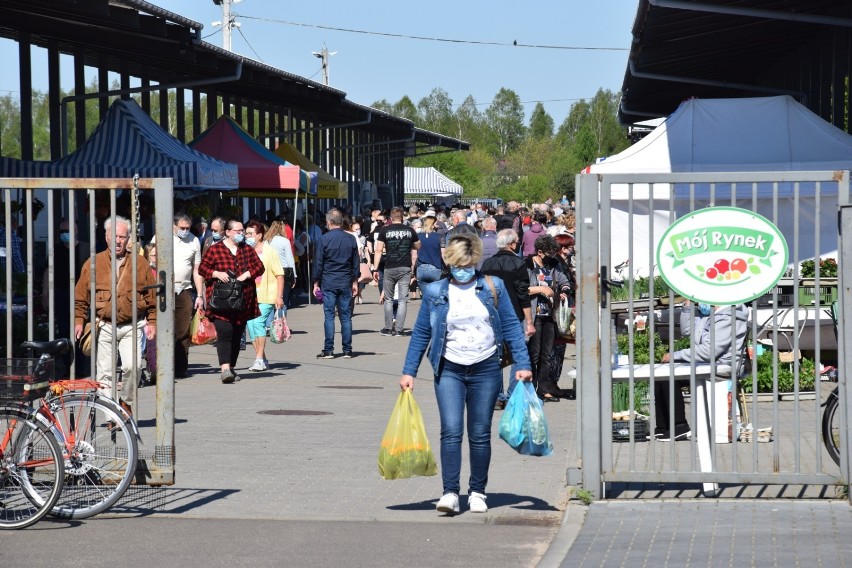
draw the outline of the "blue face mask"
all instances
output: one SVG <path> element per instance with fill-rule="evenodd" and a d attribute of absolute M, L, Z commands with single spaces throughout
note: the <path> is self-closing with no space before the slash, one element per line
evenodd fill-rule
<path fill-rule="evenodd" d="M 190 232 L 189 230 L 178 230 L 176 234 L 177 235 L 179 239 L 186 239 L 188 236 Z"/>
<path fill-rule="evenodd" d="M 217 232 L 218 233 L 213 233 L 213 240 L 217 242 L 222 240 L 225 237 L 222 234 Z"/>
<path fill-rule="evenodd" d="M 474 278 L 475 274 L 475 267 L 451 267 L 450 272 L 452 276 L 456 281 L 460 283 L 464 283 L 468 282 Z"/>
<path fill-rule="evenodd" d="M 711 306 L 707 304 L 701 303 L 699 303 L 698 306 L 699 313 L 703 316 L 709 316 L 711 313 Z"/>
<path fill-rule="evenodd" d="M 240 244 L 244 242 L 245 238 L 243 234 L 239 233 L 233 237 L 233 239 L 236 244 Z"/>
<path fill-rule="evenodd" d="M 256 242 L 256 239 L 252 237 L 249 237 L 245 238 L 245 244 L 249 246 L 255 246 Z"/>
<path fill-rule="evenodd" d="M 60 232 L 59 237 L 61 242 L 65 244 L 69 244 L 70 242 L 70 233 L 66 232 Z"/>

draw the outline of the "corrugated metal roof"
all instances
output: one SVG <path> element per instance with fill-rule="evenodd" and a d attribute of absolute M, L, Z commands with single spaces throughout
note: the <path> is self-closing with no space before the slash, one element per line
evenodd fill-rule
<path fill-rule="evenodd" d="M 671 114 L 681 102 L 689 98 L 747 97 L 789 94 L 825 118 L 830 112 L 826 105 L 833 104 L 825 93 L 849 68 L 850 24 L 852 20 L 852 3 L 847 0 L 725 0 L 697 2 L 690 0 L 639 0 L 632 33 L 634 38 L 623 83 L 620 119 L 626 124 Z"/>

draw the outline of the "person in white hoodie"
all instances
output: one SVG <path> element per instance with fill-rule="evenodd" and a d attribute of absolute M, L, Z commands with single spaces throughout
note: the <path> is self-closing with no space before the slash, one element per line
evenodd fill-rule
<path fill-rule="evenodd" d="M 741 352 L 747 335 L 749 314 L 747 306 L 743 305 L 713 307 L 706 304 L 694 305 L 688 301 L 680 316 L 681 334 L 693 337 L 693 346 L 664 355 L 662 362 L 683 362 L 708 363 L 715 359 L 718 374 L 722 376 L 725 367 L 732 367 L 731 344 L 735 336 L 737 354 Z M 662 440 L 680 440 L 689 438 L 690 428 L 686 418 L 682 387 L 689 381 L 675 381 L 674 399 L 669 399 L 669 384 L 665 382 L 655 382 L 656 418 L 655 438 Z M 674 429 L 670 424 L 670 414 L 673 409 L 675 420 Z"/>

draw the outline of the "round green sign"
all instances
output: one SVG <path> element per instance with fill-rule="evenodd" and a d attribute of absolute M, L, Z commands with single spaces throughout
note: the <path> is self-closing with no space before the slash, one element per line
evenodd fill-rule
<path fill-rule="evenodd" d="M 657 267 L 666 283 L 677 293 L 694 301 L 714 305 L 733 305 L 748 302 L 766 293 L 775 286 L 787 268 L 788 252 L 786 240 L 776 226 L 759 214 L 743 209 L 731 207 L 713 207 L 690 213 L 678 220 L 665 231 L 657 247 L 656 258 Z"/>

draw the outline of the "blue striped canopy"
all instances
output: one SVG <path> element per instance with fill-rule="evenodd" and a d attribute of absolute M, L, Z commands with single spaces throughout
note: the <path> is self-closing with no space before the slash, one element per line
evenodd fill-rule
<path fill-rule="evenodd" d="M 238 188 L 238 169 L 236 165 L 221 161 L 194 150 L 167 133 L 143 111 L 135 101 L 118 99 L 114 101 L 109 110 L 90 138 L 74 152 L 66 157 L 46 165 L 40 162 L 24 162 L 22 168 L 41 174 L 27 177 L 132 177 L 137 174 L 143 178 L 174 178 L 174 188 L 200 190 L 206 189 L 229 190 Z"/>

